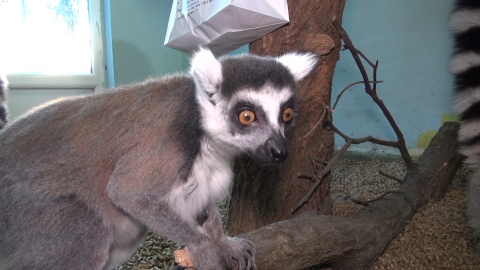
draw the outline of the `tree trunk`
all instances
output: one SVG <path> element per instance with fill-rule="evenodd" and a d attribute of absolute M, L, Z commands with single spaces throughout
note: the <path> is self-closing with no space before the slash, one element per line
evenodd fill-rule
<path fill-rule="evenodd" d="M 335 67 L 341 47 L 340 37 L 332 23 L 333 18 L 341 19 L 346 0 L 327 0 L 323 1 L 297 0 L 288 2 L 291 23 L 250 44 L 250 53 L 262 55 L 278 56 L 290 51 L 307 52 L 314 52 L 324 57 L 316 70 L 298 86 L 297 106 L 299 113 L 293 134 L 287 134 L 290 140 L 290 149 L 289 158 L 281 165 L 277 167 L 260 167 L 248 158 L 238 159 L 235 165 L 235 181 L 229 207 L 229 216 L 226 227 L 227 231 L 233 235 L 247 232 L 277 221 L 288 219 L 292 217 L 291 209 L 311 187 L 311 183 L 298 178 L 299 174 L 313 174 L 312 159 L 323 160 L 329 160 L 333 154 L 334 136 L 332 131 L 323 129 L 321 121 L 324 111 L 324 105 L 330 105 L 331 87 Z M 330 193 L 330 176 L 328 176 L 307 204 L 303 206 L 297 214 L 307 211 L 315 210 L 322 214 L 327 214 L 331 212 Z"/>

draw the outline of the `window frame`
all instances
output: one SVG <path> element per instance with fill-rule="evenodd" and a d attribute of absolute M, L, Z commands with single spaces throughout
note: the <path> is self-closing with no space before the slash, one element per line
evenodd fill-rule
<path fill-rule="evenodd" d="M 10 89 L 91 89 L 95 91 L 103 89 L 105 84 L 105 66 L 103 32 L 103 20 L 101 4 L 102 1 L 98 0 L 88 0 L 90 30 L 92 51 L 92 74 L 61 74 L 57 75 L 43 74 L 14 74 L 7 73 L 6 75 L 8 79 Z"/>

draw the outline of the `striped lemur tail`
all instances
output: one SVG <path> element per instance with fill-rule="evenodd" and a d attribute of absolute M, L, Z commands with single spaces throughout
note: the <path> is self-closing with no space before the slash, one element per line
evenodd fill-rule
<path fill-rule="evenodd" d="M 470 166 L 473 171 L 467 190 L 467 208 L 469 221 L 469 225 L 477 236 L 480 236 L 480 1 L 476 0 L 456 0 L 456 5 L 450 19 L 450 29 L 452 33 L 454 41 L 454 53 L 451 59 L 450 66 L 451 73 L 453 74 L 455 87 L 454 110 L 461 117 L 461 124 L 458 138 L 460 145 L 460 152 L 467 157 L 466 161 Z"/>
<path fill-rule="evenodd" d="M 8 82 L 5 77 L 1 76 L 0 77 L 0 130 L 5 126 L 7 122 L 8 112 L 6 102 L 7 95 L 8 89 Z"/>

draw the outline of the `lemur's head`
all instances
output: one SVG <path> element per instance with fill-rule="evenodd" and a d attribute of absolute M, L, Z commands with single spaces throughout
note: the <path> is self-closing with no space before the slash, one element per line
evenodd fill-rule
<path fill-rule="evenodd" d="M 248 55 L 241 55 L 216 59 L 210 51 L 205 49 L 201 49 L 192 56 L 190 72 L 195 81 L 198 101 L 200 105 L 202 124 L 206 134 L 215 142 L 219 142 L 235 152 L 246 152 L 260 163 L 271 164 L 282 162 L 287 156 L 287 142 L 284 131 L 293 125 L 296 112 L 295 107 L 295 97 L 297 83 L 312 71 L 317 62 L 317 57 L 313 54 L 304 54 L 290 53 L 277 58 Z"/>

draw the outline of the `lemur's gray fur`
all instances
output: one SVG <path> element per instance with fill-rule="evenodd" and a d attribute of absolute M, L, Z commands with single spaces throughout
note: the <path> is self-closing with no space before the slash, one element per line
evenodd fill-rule
<path fill-rule="evenodd" d="M 461 124 L 458 138 L 460 143 L 460 152 L 467 157 L 467 163 L 473 171 L 470 177 L 469 184 L 467 190 L 467 210 L 469 226 L 473 229 L 474 234 L 480 238 L 480 1 L 476 0 L 455 0 L 455 8 L 450 18 L 450 27 L 454 40 L 454 53 L 451 59 L 450 66 L 451 73 L 453 74 L 455 83 L 455 92 L 454 109 L 459 115 L 461 119 Z"/>
<path fill-rule="evenodd" d="M 228 194 L 232 174 L 231 163 L 236 154 L 247 153 L 263 164 L 274 164 L 283 161 L 287 155 L 287 143 L 283 132 L 292 125 L 296 83 L 313 69 L 317 61 L 315 55 L 291 53 L 277 58 L 246 55 L 216 59 L 209 50 L 201 49 L 192 58 L 189 75 L 174 75 L 126 86 L 96 94 L 54 101 L 37 108 L 11 123 L 0 134 L 0 269 L 77 269 L 81 270 L 110 269 L 118 265 L 133 253 L 148 228 L 176 242 L 185 244 L 193 259 L 196 269 L 205 270 L 231 269 L 233 261 L 238 261 L 241 269 L 255 269 L 255 248 L 245 239 L 225 237 L 216 203 Z"/>

